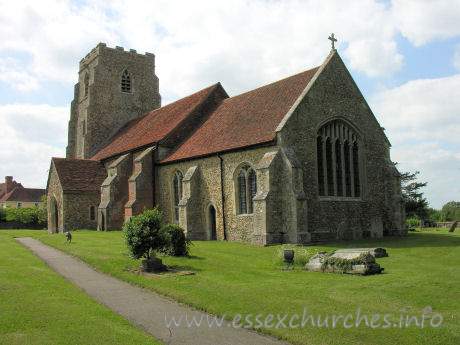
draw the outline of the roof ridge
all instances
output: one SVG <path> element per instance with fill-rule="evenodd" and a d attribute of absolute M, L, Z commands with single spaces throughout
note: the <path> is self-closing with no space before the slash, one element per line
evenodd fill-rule
<path fill-rule="evenodd" d="M 174 128 L 161 139 L 158 143 L 160 145 L 168 139 L 177 128 L 180 128 L 189 117 L 192 114 L 204 104 L 208 101 L 211 96 L 219 87 L 224 91 L 227 96 L 228 99 L 229 97 L 225 90 L 222 86 L 220 82 L 216 83 L 210 87 L 203 89 L 198 92 L 201 92 L 205 90 L 210 89 L 206 96 L 191 110 L 189 112 Z M 198 128 L 193 128 L 192 130 L 187 137 L 182 140 L 183 143 L 189 136 L 193 134 L 193 133 Z M 211 116 L 215 109 L 209 113 L 208 117 Z M 222 103 L 223 102 L 220 102 L 218 106 Z M 223 101 L 227 98 L 225 98 L 222 101 Z"/>
<path fill-rule="evenodd" d="M 227 98 L 229 99 L 223 100 L 226 101 L 241 96 L 250 94 L 273 85 L 284 82 L 288 80 L 299 76 L 303 74 L 305 74 L 321 67 L 321 65 L 315 67 L 305 71 L 301 72 L 295 74 L 278 80 L 261 86 L 257 88 L 244 92 L 234 96 Z"/>
<path fill-rule="evenodd" d="M 148 145 L 152 145 L 162 141 L 169 133 L 177 128 L 177 124 L 183 121 L 191 112 L 195 111 L 198 104 L 216 89 L 222 85 L 218 82 L 157 109 L 152 110 L 146 114 L 130 121 L 120 128 L 115 135 L 110 138 L 106 145 L 90 158 L 99 161 L 117 156 L 122 153 L 134 150 Z M 140 137 L 133 134 L 141 132 L 145 133 Z M 147 134 L 146 130 L 150 130 Z"/>

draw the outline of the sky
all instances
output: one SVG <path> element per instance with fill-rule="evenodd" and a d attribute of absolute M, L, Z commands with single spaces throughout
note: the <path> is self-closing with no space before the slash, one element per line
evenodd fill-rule
<path fill-rule="evenodd" d="M 428 183 L 423 192 L 431 207 L 439 209 L 448 201 L 460 199 L 460 0 L 353 0 L 278 0 L 187 1 L 139 0 L 92 1 L 60 0 L 0 0 L 0 178 L 9 175 L 26 187 L 45 189 L 51 157 L 64 157 L 67 143 L 67 126 L 80 60 L 101 41 L 110 47 L 121 46 L 141 53 L 150 52 L 156 55 L 156 72 L 164 105 L 220 81 L 230 96 L 235 95 L 309 69 L 322 64 L 331 49 L 328 37 L 333 31 L 338 40 L 336 48 L 392 144 L 391 157 L 401 171 L 420 171 L 419 181 Z"/>

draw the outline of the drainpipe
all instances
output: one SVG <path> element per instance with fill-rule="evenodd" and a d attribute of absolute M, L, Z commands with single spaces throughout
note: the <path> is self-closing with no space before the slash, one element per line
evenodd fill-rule
<path fill-rule="evenodd" d="M 223 229 L 224 236 L 224 240 L 227 240 L 226 231 L 225 212 L 225 199 L 224 190 L 223 171 L 223 158 L 217 152 L 217 157 L 219 158 L 220 162 L 220 173 L 221 191 L 222 209 Z"/>

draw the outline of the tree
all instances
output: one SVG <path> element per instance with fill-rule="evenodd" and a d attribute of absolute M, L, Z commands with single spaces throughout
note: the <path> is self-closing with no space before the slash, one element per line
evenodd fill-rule
<path fill-rule="evenodd" d="M 441 211 L 432 208 L 428 208 L 427 210 L 428 214 L 427 219 L 430 223 L 434 223 L 439 222 L 442 220 L 442 215 Z"/>
<path fill-rule="evenodd" d="M 452 201 L 451 201 L 442 206 L 441 215 L 442 221 L 453 221 L 460 220 L 460 202 Z"/>
<path fill-rule="evenodd" d="M 38 208 L 37 212 L 38 224 L 42 224 L 47 223 L 47 198 L 46 194 L 44 195 L 43 195 L 41 199 L 42 203 L 41 204 Z"/>
<path fill-rule="evenodd" d="M 130 221 L 125 223 L 123 227 L 123 233 L 128 247 L 133 258 L 138 259 L 143 258 L 147 259 L 154 258 L 156 252 L 166 251 L 170 244 L 170 237 L 166 229 L 163 228 L 162 223 L 162 214 L 156 206 L 153 210 L 147 210 L 142 214 L 131 217 Z"/>
<path fill-rule="evenodd" d="M 423 196 L 423 192 L 420 191 L 420 189 L 426 186 L 428 182 L 420 182 L 416 181 L 419 170 L 414 173 L 406 172 L 400 174 L 402 190 L 402 194 L 405 205 L 406 214 L 407 218 L 417 217 L 419 219 L 425 219 L 429 214 L 428 208 L 428 204 L 427 200 Z"/>

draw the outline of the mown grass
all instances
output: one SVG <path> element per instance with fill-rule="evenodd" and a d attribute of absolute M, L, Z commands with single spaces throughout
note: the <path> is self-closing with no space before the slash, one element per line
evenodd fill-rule
<path fill-rule="evenodd" d="M 293 314 L 299 314 L 301 319 L 304 306 L 316 320 L 320 314 L 322 322 L 328 314 L 329 327 L 314 327 L 309 323 L 304 327 L 292 329 L 280 327 L 260 330 L 296 344 L 460 344 L 460 304 L 459 233 L 450 233 L 443 230 L 434 232 L 415 232 L 404 238 L 391 238 L 346 242 L 334 242 L 325 246 L 295 248 L 303 256 L 293 271 L 281 271 L 280 250 L 285 247 L 256 247 L 243 243 L 209 242 L 194 242 L 190 258 L 164 257 L 164 263 L 179 269 L 195 271 L 197 275 L 162 279 L 150 279 L 127 272 L 127 268 L 139 266 L 141 262 L 130 259 L 120 232 L 74 231 L 72 245 L 66 244 L 63 235 L 48 235 L 42 232 L 32 234 L 44 242 L 77 256 L 102 271 L 152 290 L 211 313 L 219 315 L 225 314 L 230 321 L 236 314 L 248 315 L 271 314 L 288 314 L 287 321 Z M 308 272 L 301 269 L 301 264 L 318 250 L 328 251 L 336 248 L 371 247 L 385 247 L 390 257 L 376 259 L 385 269 L 384 274 L 371 276 L 357 276 Z M 348 324 L 354 324 L 358 307 L 370 318 L 379 313 L 381 322 L 384 314 L 390 314 L 391 327 L 374 329 L 365 325 L 364 320 L 359 327 L 344 328 L 341 321 L 332 329 L 332 316 L 352 314 L 353 318 Z M 442 315 L 443 323 L 435 328 L 429 326 L 430 319 L 425 321 L 425 327 L 404 326 L 405 315 L 421 317 L 425 306 L 431 306 L 434 312 Z M 403 314 L 403 328 L 393 327 Z"/>
<path fill-rule="evenodd" d="M 38 344 L 136 344 L 162 344 L 132 325 L 121 317 L 95 301 L 78 288 L 54 272 L 33 254 L 16 242 L 11 235 L 24 236 L 44 235 L 43 231 L 0 231 L 0 344 L 11 345 Z"/>

